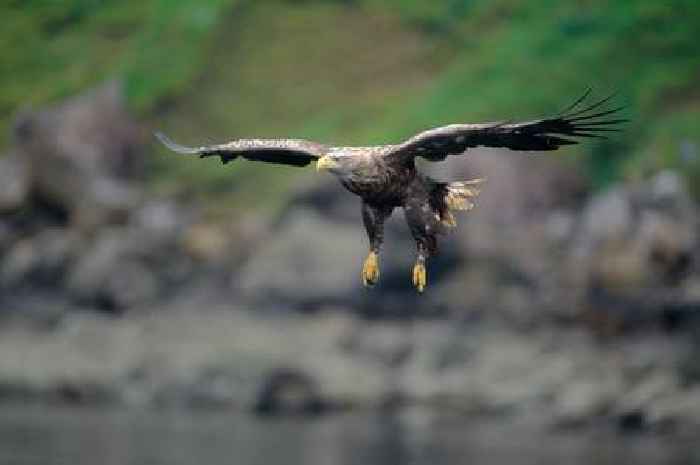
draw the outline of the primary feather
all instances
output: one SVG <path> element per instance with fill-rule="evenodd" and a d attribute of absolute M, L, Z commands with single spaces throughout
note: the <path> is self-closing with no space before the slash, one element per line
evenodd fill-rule
<path fill-rule="evenodd" d="M 503 122 L 472 124 L 454 124 L 436 128 L 422 132 L 397 147 L 390 156 L 403 159 L 419 156 L 431 161 L 442 161 L 449 155 L 462 154 L 470 147 L 498 147 L 523 151 L 551 151 L 566 145 L 579 144 L 579 138 L 605 138 L 607 133 L 619 131 L 618 125 L 628 120 L 607 118 L 620 111 L 623 107 L 594 112 L 611 99 L 612 95 L 581 109 L 576 109 L 589 95 L 590 89 L 561 114 L 555 117 L 515 123 Z"/>

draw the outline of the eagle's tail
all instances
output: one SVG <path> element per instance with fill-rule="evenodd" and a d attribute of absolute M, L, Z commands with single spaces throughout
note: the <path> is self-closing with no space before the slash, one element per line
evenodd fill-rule
<path fill-rule="evenodd" d="M 472 179 L 472 180 L 452 182 L 443 185 L 443 208 L 440 209 L 440 221 L 444 226 L 451 227 L 455 227 L 457 223 L 452 211 L 470 211 L 475 205 L 475 199 L 480 194 L 481 186 L 485 180 L 484 178 Z"/>

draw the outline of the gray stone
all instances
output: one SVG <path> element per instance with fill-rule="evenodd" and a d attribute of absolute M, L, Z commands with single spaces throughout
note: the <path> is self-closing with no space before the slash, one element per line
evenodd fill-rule
<path fill-rule="evenodd" d="M 67 270 L 77 254 L 79 249 L 79 237 L 73 232 L 64 228 L 54 228 L 45 230 L 33 237 L 21 240 L 13 244 L 0 265 L 0 284 L 4 287 L 11 287 L 24 286 L 32 284 L 48 284 L 54 287 L 60 287 L 63 283 L 63 279 Z"/>
<path fill-rule="evenodd" d="M 135 227 L 144 230 L 153 235 L 159 236 L 169 240 L 182 234 L 191 215 L 187 210 L 172 200 L 164 199 L 151 199 L 133 211 L 130 217 L 130 223 Z"/>
<path fill-rule="evenodd" d="M 580 226 L 580 233 L 585 237 L 587 241 L 595 243 L 601 241 L 623 240 L 630 234 L 633 224 L 633 217 L 632 206 L 628 194 L 625 189 L 620 187 L 603 193 L 593 197 L 582 212 L 582 222 Z"/>
<path fill-rule="evenodd" d="M 25 202 L 29 193 L 30 183 L 30 174 L 26 159 L 22 159 L 17 153 L 11 153 L 0 158 L 0 214 L 14 211 L 21 207 Z"/>
<path fill-rule="evenodd" d="M 700 427 L 700 389 L 696 386 L 677 394 L 658 401 L 650 406 L 648 413 L 650 423 L 662 425 L 670 423 L 679 423 L 695 427 Z"/>
<path fill-rule="evenodd" d="M 167 267 L 158 265 L 167 263 L 169 247 L 173 245 L 150 236 L 145 230 L 124 227 L 105 230 L 80 256 L 68 277 L 67 288 L 74 297 L 83 301 L 100 302 L 107 306 L 122 309 L 149 302 L 157 297 L 161 291 Z M 156 274 L 155 270 L 162 270 L 163 274 Z"/>
<path fill-rule="evenodd" d="M 264 241 L 257 251 L 251 255 L 247 263 L 233 274 L 232 285 L 247 298 L 255 300 L 274 300 L 293 303 L 334 301 L 350 292 L 360 292 L 359 272 L 364 251 L 360 237 L 361 230 L 332 222 L 312 210 L 298 208 L 289 213 L 284 223 L 276 228 L 275 235 Z"/>
<path fill-rule="evenodd" d="M 21 115 L 15 123 L 15 141 L 18 152 L 29 161 L 31 176 L 31 191 L 68 212 L 70 220 L 90 229 L 107 222 L 122 221 L 127 211 L 135 205 L 140 195 L 137 183 L 143 172 L 142 147 L 143 143 L 141 130 L 126 110 L 121 85 L 116 82 L 111 82 L 56 106 Z"/>
<path fill-rule="evenodd" d="M 595 418 L 607 413 L 614 399 L 615 391 L 606 388 L 606 385 L 599 379 L 590 379 L 572 382 L 568 387 L 561 392 L 555 401 L 553 422 L 557 425 L 563 427 L 573 427 L 585 425 Z"/>

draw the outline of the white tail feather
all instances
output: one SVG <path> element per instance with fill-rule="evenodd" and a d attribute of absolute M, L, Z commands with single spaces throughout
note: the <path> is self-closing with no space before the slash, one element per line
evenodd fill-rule
<path fill-rule="evenodd" d="M 481 191 L 481 186 L 486 179 L 483 178 L 464 181 L 452 182 L 447 185 L 447 194 L 443 197 L 448 209 L 443 215 L 441 221 L 445 226 L 452 227 L 456 227 L 456 221 L 451 211 L 470 211 L 475 205 L 474 201 Z"/>

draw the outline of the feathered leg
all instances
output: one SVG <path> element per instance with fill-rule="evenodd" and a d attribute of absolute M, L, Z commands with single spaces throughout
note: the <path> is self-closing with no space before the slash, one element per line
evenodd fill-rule
<path fill-rule="evenodd" d="M 428 257 L 435 255 L 438 251 L 437 236 L 446 233 L 456 226 L 456 221 L 452 212 L 459 210 L 470 210 L 474 205 L 473 201 L 479 194 L 482 179 L 445 183 L 440 183 L 425 177 L 417 178 L 409 193 L 404 205 L 406 220 L 417 246 L 417 256 L 412 272 L 412 282 L 417 291 L 421 293 L 425 290 L 427 283 L 426 261 Z"/>
<path fill-rule="evenodd" d="M 370 248 L 369 253 L 363 264 L 362 275 L 362 281 L 365 286 L 371 286 L 377 283 L 380 275 L 379 266 L 379 255 L 384 235 L 384 223 L 393 211 L 393 207 L 375 206 L 362 202 L 362 212 L 363 222 L 367 232 L 370 244 Z"/>
<path fill-rule="evenodd" d="M 406 220 L 412 235 L 416 243 L 417 251 L 416 261 L 412 271 L 412 281 L 414 286 L 419 293 L 422 293 L 427 285 L 426 261 L 428 257 L 437 253 L 437 235 L 444 233 L 446 225 L 441 222 L 439 213 L 434 210 L 427 199 L 413 198 L 404 205 L 404 209 Z"/>

